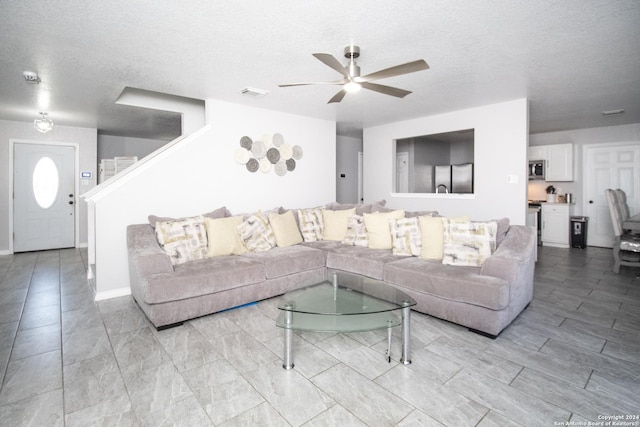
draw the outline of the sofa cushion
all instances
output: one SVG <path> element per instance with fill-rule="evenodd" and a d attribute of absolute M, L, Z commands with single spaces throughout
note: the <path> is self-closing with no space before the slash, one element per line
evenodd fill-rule
<path fill-rule="evenodd" d="M 323 217 L 324 229 L 323 234 L 324 240 L 330 240 L 341 241 L 345 238 L 347 229 L 348 220 L 349 216 L 355 214 L 355 208 L 342 210 L 323 210 Z"/>
<path fill-rule="evenodd" d="M 264 263 L 266 279 L 271 279 L 298 273 L 305 271 L 321 268 L 325 266 L 325 255 L 323 251 L 309 247 L 298 245 L 283 247 L 276 247 L 267 252 L 251 253 L 247 253 L 241 256 Z"/>
<path fill-rule="evenodd" d="M 475 222 L 459 223 L 443 218 L 444 234 L 443 264 L 458 266 L 471 266 L 480 267 L 487 258 L 495 251 L 497 226 L 496 222 Z"/>
<path fill-rule="evenodd" d="M 163 249 L 170 257 L 173 265 L 177 265 L 196 260 L 207 258 L 207 236 L 203 216 L 196 217 L 175 221 L 157 221 L 155 231 L 158 242 Z"/>
<path fill-rule="evenodd" d="M 217 218 L 218 219 L 205 218 L 205 225 L 207 233 L 208 247 L 208 257 L 216 256 L 241 254 L 247 251 L 241 238 L 237 230 L 237 226 L 243 222 L 242 217 L 236 215 L 235 217 Z"/>
<path fill-rule="evenodd" d="M 231 216 L 231 212 L 225 207 L 222 207 L 202 215 L 205 218 L 212 218 L 210 219 L 222 218 Z M 189 218 L 186 217 L 180 218 L 162 217 L 154 215 L 149 215 L 148 220 L 151 226 L 155 228 L 157 222 L 170 221 L 181 221 Z"/>
<path fill-rule="evenodd" d="M 282 214 L 269 214 L 269 221 L 274 234 L 277 246 L 283 247 L 295 245 L 304 241 L 299 230 L 292 210 L 289 210 Z"/>
<path fill-rule="evenodd" d="M 444 234 L 443 217 L 433 217 L 428 215 L 419 217 L 419 224 L 421 232 L 421 242 L 422 244 L 420 257 L 429 260 L 442 260 L 443 256 L 444 242 Z M 449 218 L 450 221 L 461 222 L 469 222 L 469 216 L 460 216 L 462 217 Z"/>
<path fill-rule="evenodd" d="M 392 242 L 389 224 L 389 219 L 399 219 L 404 218 L 404 210 L 394 210 L 394 211 L 382 213 L 378 213 L 364 214 L 364 220 L 368 235 L 369 244 L 369 248 L 376 249 L 392 249 Z"/>
<path fill-rule="evenodd" d="M 152 304 L 185 299 L 210 294 L 265 281 L 265 268 L 263 262 L 242 256 L 219 256 L 191 262 L 175 266 L 175 271 L 170 273 L 161 273 L 148 276 L 142 285 L 144 303 Z"/>
<path fill-rule="evenodd" d="M 326 256 L 326 267 L 362 275 L 376 279 L 382 280 L 384 272 L 384 267 L 387 262 L 400 259 L 392 254 L 391 250 L 385 249 L 373 249 L 356 246 L 349 246 L 343 245 L 340 247 L 336 247 L 327 251 Z"/>
<path fill-rule="evenodd" d="M 418 222 L 418 218 L 414 217 L 413 218 L 393 219 L 389 220 L 389 224 L 392 240 L 392 251 L 393 255 L 402 256 L 419 256 L 421 252 L 421 234 Z"/>
<path fill-rule="evenodd" d="M 300 230 L 302 234 L 304 242 L 312 242 L 324 239 L 323 238 L 323 231 L 324 227 L 322 209 L 313 208 L 311 209 L 305 209 L 297 210 L 297 218 Z"/>
<path fill-rule="evenodd" d="M 502 310 L 509 305 L 510 290 L 507 281 L 496 277 L 480 275 L 480 267 L 455 267 L 444 265 L 437 261 L 430 261 L 414 257 L 406 258 L 406 257 L 386 264 L 384 274 L 384 281 L 397 286 L 428 294 L 452 301 L 476 305 L 494 310 Z"/>
<path fill-rule="evenodd" d="M 237 227 L 238 232 L 246 247 L 249 251 L 256 252 L 260 252 L 269 250 L 276 245 L 275 237 L 268 221 L 260 211 L 259 211 L 249 217 Z"/>
<path fill-rule="evenodd" d="M 355 214 L 349 216 L 347 224 L 347 231 L 345 237 L 342 241 L 342 244 L 359 246 L 368 247 L 368 236 L 363 216 Z"/>

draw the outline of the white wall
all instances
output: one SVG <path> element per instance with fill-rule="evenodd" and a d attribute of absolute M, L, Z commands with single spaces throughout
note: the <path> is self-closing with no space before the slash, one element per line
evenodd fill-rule
<path fill-rule="evenodd" d="M 634 124 L 603 127 L 534 134 L 530 135 L 530 146 L 564 144 L 569 143 L 574 144 L 573 150 L 574 162 L 574 181 L 568 182 L 532 181 L 529 185 L 529 199 L 546 199 L 545 187 L 552 184 L 563 193 L 572 193 L 576 204 L 574 210 L 575 215 L 584 215 L 583 185 L 585 173 L 591 173 L 583 169 L 583 146 L 593 144 L 618 143 L 623 142 L 628 143 L 636 142 L 640 145 L 640 123 Z"/>
<path fill-rule="evenodd" d="M 234 213 L 248 212 L 280 206 L 295 208 L 314 206 L 335 200 L 336 126 L 333 122 L 210 100 L 206 104 L 208 125 L 185 138 L 175 141 L 123 172 L 114 183 L 103 190 L 99 188 L 87 195 L 95 211 L 95 265 L 97 300 L 130 293 L 129 286 L 126 241 L 126 225 L 146 222 L 149 214 L 177 217 L 201 214 L 225 205 Z M 236 163 L 234 155 L 242 136 L 258 139 L 264 134 L 281 133 L 287 143 L 302 146 L 304 157 L 297 162 L 297 169 L 279 177 L 274 173 L 248 172 L 244 166 Z"/>
<path fill-rule="evenodd" d="M 337 140 L 336 177 L 337 181 L 336 196 L 336 201 L 342 203 L 358 203 L 358 153 L 363 151 L 363 143 L 361 138 L 357 138 L 338 135 Z M 344 179 L 339 175 L 345 174 Z"/>
<path fill-rule="evenodd" d="M 170 141 L 130 137 L 106 135 L 99 134 L 97 138 L 97 144 L 98 162 L 102 159 L 111 159 L 117 156 L 137 156 L 139 160 L 150 154 L 168 143 Z"/>
<path fill-rule="evenodd" d="M 35 130 L 32 123 L 9 121 L 0 120 L 0 254 L 8 254 L 11 246 L 10 230 L 12 226 L 9 218 L 11 189 L 9 176 L 10 164 L 13 160 L 9 158 L 10 139 L 19 140 L 47 142 L 72 143 L 77 144 L 79 149 L 79 163 L 80 171 L 87 171 L 92 172 L 92 178 L 85 185 L 79 178 L 80 195 L 95 186 L 97 177 L 96 168 L 97 132 L 96 128 L 83 128 L 55 125 L 52 131 L 43 134 Z M 84 202 L 79 201 L 79 227 L 77 239 L 81 247 L 87 244 L 87 208 Z"/>
<path fill-rule="evenodd" d="M 388 207 L 412 210 L 436 210 L 447 216 L 467 214 L 473 219 L 484 220 L 509 217 L 512 224 L 526 224 L 527 192 L 528 103 L 525 98 L 512 101 L 399 122 L 364 129 L 364 191 L 365 203 L 386 198 Z M 393 140 L 471 128 L 475 128 L 475 170 L 474 195 L 449 195 L 437 194 L 419 195 L 393 194 L 392 188 L 394 160 Z M 510 177 L 518 182 L 508 183 Z"/>

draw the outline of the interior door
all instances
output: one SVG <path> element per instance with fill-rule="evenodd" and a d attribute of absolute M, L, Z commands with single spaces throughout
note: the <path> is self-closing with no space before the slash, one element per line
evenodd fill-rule
<path fill-rule="evenodd" d="M 404 152 L 396 153 L 396 192 L 401 193 L 409 193 L 409 160 L 408 153 Z"/>
<path fill-rule="evenodd" d="M 605 194 L 605 189 L 622 189 L 627 195 L 627 201 L 632 215 L 640 211 L 640 148 L 637 144 L 621 145 L 604 144 L 585 147 L 584 193 L 586 202 L 584 210 L 589 219 L 587 232 L 588 246 L 612 247 L 615 238 L 609 209 Z"/>
<path fill-rule="evenodd" d="M 30 144 L 17 142 L 14 146 L 14 252 L 19 252 L 75 247 L 75 148 L 71 146 Z"/>

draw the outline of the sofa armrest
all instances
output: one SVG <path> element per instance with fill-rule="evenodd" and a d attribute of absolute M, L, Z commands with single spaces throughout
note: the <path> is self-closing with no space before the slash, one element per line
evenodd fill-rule
<path fill-rule="evenodd" d="M 536 232 L 532 227 L 517 225 L 512 225 L 503 241 L 491 257 L 487 258 L 483 264 L 480 274 L 504 279 L 511 285 L 518 283 L 521 279 L 528 282 L 533 280 L 533 268 L 535 260 L 536 238 Z"/>
<path fill-rule="evenodd" d="M 136 224 L 127 226 L 127 243 L 130 268 L 135 268 L 137 275 L 144 277 L 154 274 L 160 273 L 173 272 L 174 270 L 170 257 L 159 245 L 152 227 L 148 224 Z"/>

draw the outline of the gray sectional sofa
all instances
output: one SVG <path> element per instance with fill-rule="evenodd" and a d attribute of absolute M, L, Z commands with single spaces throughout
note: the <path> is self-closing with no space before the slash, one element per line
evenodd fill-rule
<path fill-rule="evenodd" d="M 403 291 L 417 301 L 414 310 L 459 324 L 489 336 L 497 336 L 532 301 L 536 243 L 535 231 L 531 227 L 510 225 L 494 253 L 479 267 L 453 266 L 417 257 L 394 256 L 391 250 L 344 245 L 337 241 L 319 241 L 274 248 L 269 251 L 207 258 L 174 266 L 158 243 L 152 226 L 148 224 L 135 224 L 127 227 L 127 240 L 129 255 L 130 284 L 133 297 L 156 328 L 168 327 L 193 318 L 280 295 L 304 283 L 324 280 L 328 268 L 364 275 L 382 281 Z"/>

